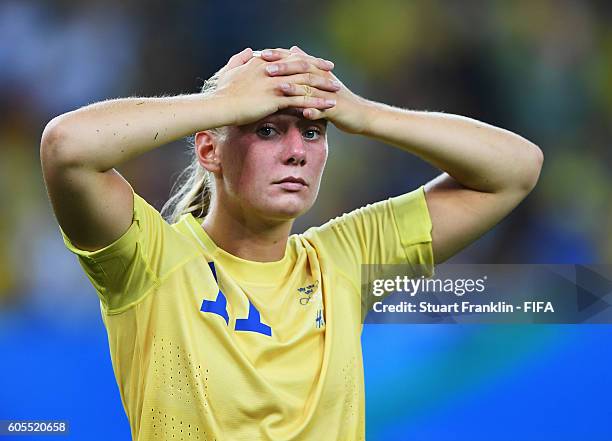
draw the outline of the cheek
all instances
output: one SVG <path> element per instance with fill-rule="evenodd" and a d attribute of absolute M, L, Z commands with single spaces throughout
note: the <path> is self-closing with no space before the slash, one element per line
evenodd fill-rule
<path fill-rule="evenodd" d="M 224 158 L 223 173 L 223 179 L 225 186 L 231 193 L 235 193 L 240 180 L 243 173 L 243 166 L 239 158 L 234 155 L 230 155 Z"/>
<path fill-rule="evenodd" d="M 227 146 L 222 155 L 223 178 L 223 185 L 228 194 L 236 195 L 242 193 L 242 182 L 245 178 L 245 173 L 248 173 L 248 159 L 245 155 L 245 151 L 243 147 L 237 143 Z"/>
<path fill-rule="evenodd" d="M 261 186 L 267 183 L 270 179 L 272 175 L 274 158 L 257 148 L 251 146 L 245 148 L 244 153 L 240 158 L 236 158 L 236 170 L 234 182 L 241 193 L 256 193 L 261 191 Z"/>
<path fill-rule="evenodd" d="M 322 175 L 327 159 L 327 148 L 320 150 L 316 152 L 316 154 L 312 156 L 313 167 L 316 171 L 316 172 L 319 176 Z"/>

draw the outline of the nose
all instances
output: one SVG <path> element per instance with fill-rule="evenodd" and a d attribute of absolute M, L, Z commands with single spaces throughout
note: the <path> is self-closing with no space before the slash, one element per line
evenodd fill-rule
<path fill-rule="evenodd" d="M 293 127 L 287 131 L 284 140 L 285 144 L 283 152 L 283 162 L 289 165 L 297 165 L 302 166 L 306 164 L 306 150 L 300 129 L 296 127 Z"/>

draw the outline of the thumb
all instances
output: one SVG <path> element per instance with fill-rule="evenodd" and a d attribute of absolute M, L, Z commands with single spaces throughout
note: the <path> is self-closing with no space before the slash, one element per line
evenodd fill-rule
<path fill-rule="evenodd" d="M 232 56 L 226 66 L 226 69 L 232 69 L 242 65 L 249 61 L 252 57 L 253 53 L 252 48 L 248 47 L 240 52 Z"/>

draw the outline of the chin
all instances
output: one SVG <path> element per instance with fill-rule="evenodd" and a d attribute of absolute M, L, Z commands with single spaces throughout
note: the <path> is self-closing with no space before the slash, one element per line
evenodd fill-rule
<path fill-rule="evenodd" d="M 303 201 L 297 202 L 292 201 L 281 204 L 272 204 L 266 207 L 262 207 L 261 212 L 265 213 L 265 217 L 276 220 L 291 220 L 296 218 L 307 212 L 310 208 L 312 204 L 307 204 Z"/>
<path fill-rule="evenodd" d="M 275 220 L 292 220 L 297 218 L 303 214 L 308 210 L 306 209 L 296 210 L 287 208 L 285 209 L 271 210 L 267 212 L 269 217 Z"/>

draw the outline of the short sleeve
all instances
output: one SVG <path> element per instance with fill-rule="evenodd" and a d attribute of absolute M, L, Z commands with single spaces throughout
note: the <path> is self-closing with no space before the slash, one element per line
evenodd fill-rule
<path fill-rule="evenodd" d="M 413 277 L 433 275 L 432 225 L 424 193 L 423 185 L 411 192 L 367 205 L 333 219 L 321 226 L 309 229 L 304 235 L 315 242 L 329 260 L 349 277 L 355 281 L 357 286 L 361 285 L 361 264 L 376 267 L 382 265 L 410 265 Z"/>
<path fill-rule="evenodd" d="M 118 313 L 137 303 L 154 287 L 158 284 L 164 269 L 164 262 L 162 258 L 164 244 L 167 240 L 168 225 L 159 212 L 132 189 L 134 205 L 132 222 L 128 229 L 112 243 L 98 250 L 93 251 L 81 250 L 72 243 L 63 230 L 59 227 L 65 246 L 78 257 L 79 262 L 95 289 L 102 303 L 103 309 L 109 313 Z"/>
<path fill-rule="evenodd" d="M 406 263 L 425 266 L 433 269 L 432 230 L 432 224 L 425 197 L 424 185 L 411 192 L 388 199 L 397 236 L 393 241 L 399 240 L 404 255 L 398 250 L 399 260 L 390 263 Z M 382 241 L 387 246 L 393 246 L 388 239 Z"/>

